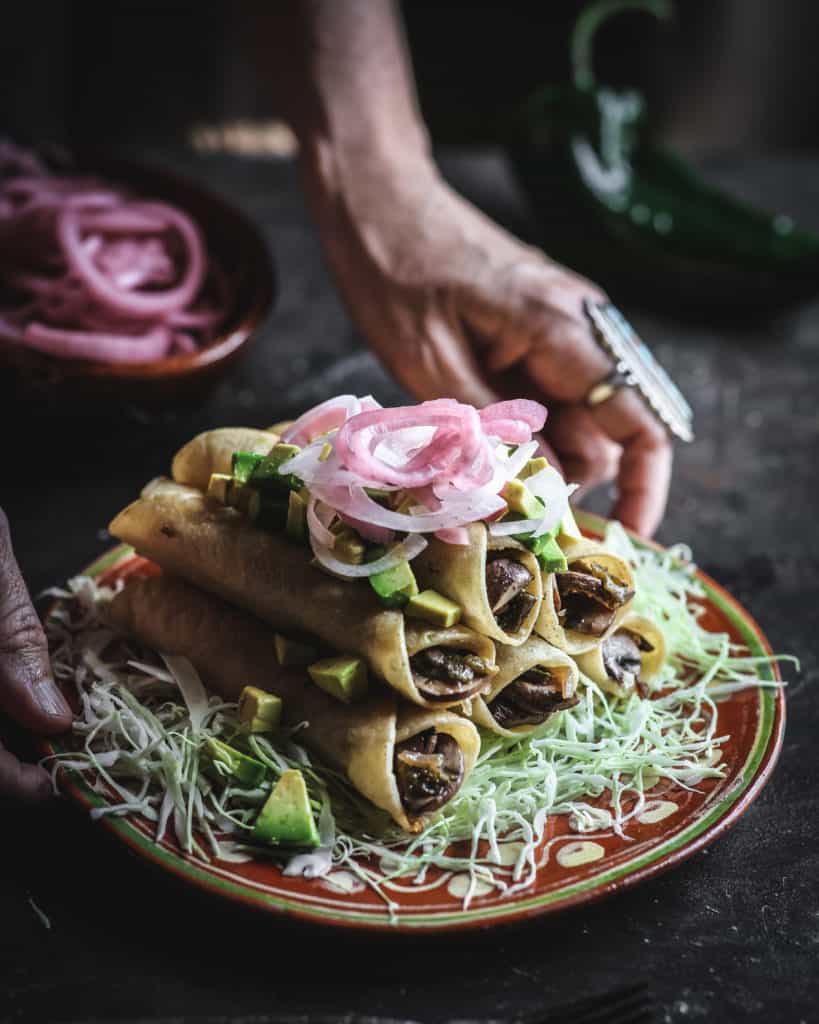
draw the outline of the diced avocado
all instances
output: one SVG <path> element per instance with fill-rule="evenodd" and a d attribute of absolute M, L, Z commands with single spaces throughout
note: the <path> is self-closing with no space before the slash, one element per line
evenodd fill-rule
<path fill-rule="evenodd" d="M 302 481 L 293 475 L 280 473 L 279 467 L 298 453 L 300 448 L 294 445 L 279 443 L 274 446 L 253 471 L 250 478 L 251 483 L 263 490 L 300 489 L 303 485 Z"/>
<path fill-rule="evenodd" d="M 208 486 L 208 496 L 228 506 L 239 509 L 246 514 L 249 514 L 250 505 L 256 490 L 227 475 L 213 473 L 210 478 Z"/>
<path fill-rule="evenodd" d="M 365 487 L 364 489 L 367 495 L 374 500 L 380 503 L 388 503 L 395 492 L 375 487 Z"/>
<path fill-rule="evenodd" d="M 549 461 L 544 457 L 537 457 L 528 461 L 518 475 L 519 479 L 524 480 L 536 474 L 549 467 Z"/>
<path fill-rule="evenodd" d="M 368 577 L 369 582 L 383 604 L 390 608 L 403 607 L 409 599 L 420 592 L 413 572 L 408 561 L 404 560 L 391 568 Z M 369 551 L 368 561 L 373 561 L 382 556 L 388 550 L 380 546 Z"/>
<path fill-rule="evenodd" d="M 412 494 L 399 491 L 394 494 L 393 500 L 394 502 L 393 511 L 403 514 L 410 514 L 410 510 L 420 504 L 417 498 Z"/>
<path fill-rule="evenodd" d="M 543 504 L 528 488 L 520 479 L 512 479 L 503 488 L 501 495 L 507 503 L 510 511 L 518 513 L 527 519 L 535 519 L 543 516 L 545 509 Z"/>
<path fill-rule="evenodd" d="M 537 558 L 542 570 L 547 573 L 565 572 L 567 568 L 567 560 L 555 537 L 551 535 L 545 535 L 542 543 L 535 552 Z"/>
<path fill-rule="evenodd" d="M 264 458 L 261 454 L 249 452 L 237 451 L 232 454 L 232 472 L 234 479 L 241 483 L 247 483 L 255 469 L 260 465 Z"/>
<path fill-rule="evenodd" d="M 217 473 L 212 473 L 208 482 L 207 497 L 223 504 L 227 504 L 228 489 L 230 484 L 233 482 L 233 478 L 229 475 Z"/>
<path fill-rule="evenodd" d="M 285 528 L 287 520 L 289 504 L 289 496 L 264 495 L 254 489 L 249 489 L 252 491 L 247 502 L 247 513 L 254 523 L 262 528 L 277 531 Z"/>
<path fill-rule="evenodd" d="M 308 673 L 315 684 L 333 697 L 345 703 L 352 703 L 361 699 L 365 696 L 368 686 L 367 666 L 363 659 L 355 655 L 339 655 L 315 662 L 308 666 Z"/>
<path fill-rule="evenodd" d="M 239 720 L 246 730 L 252 733 L 272 731 L 280 724 L 282 710 L 282 700 L 277 696 L 254 686 L 245 686 L 241 693 L 238 704 Z"/>
<path fill-rule="evenodd" d="M 407 616 L 424 620 L 442 628 L 448 628 L 458 623 L 463 615 L 461 606 L 432 589 L 428 589 L 410 598 L 404 610 Z"/>
<path fill-rule="evenodd" d="M 276 845 L 303 847 L 319 847 L 320 840 L 313 816 L 304 777 L 300 771 L 292 769 L 284 772 L 270 794 L 257 817 L 252 833 L 254 839 Z"/>
<path fill-rule="evenodd" d="M 307 524 L 306 519 L 307 503 L 298 491 L 291 490 L 288 495 L 288 505 L 286 518 L 285 531 L 291 539 L 301 542 L 307 538 Z"/>
<path fill-rule="evenodd" d="M 210 761 L 212 766 L 218 763 L 223 767 L 223 772 L 213 766 L 210 770 L 220 775 L 227 773 L 243 784 L 252 787 L 260 785 L 264 780 L 267 774 L 267 769 L 263 763 L 239 751 L 218 739 L 209 737 L 206 741 L 203 748 L 205 756 Z"/>
<path fill-rule="evenodd" d="M 556 540 L 557 529 L 536 537 L 522 535 L 515 538 L 529 548 L 537 558 L 542 570 L 548 573 L 565 571 L 567 567 L 566 559 Z"/>
<path fill-rule="evenodd" d="M 293 640 L 277 632 L 274 636 L 274 645 L 278 663 L 283 667 L 303 667 L 308 665 L 316 659 L 318 651 L 308 644 Z"/>
<path fill-rule="evenodd" d="M 559 535 L 570 538 L 574 540 L 582 540 L 583 536 L 576 522 L 571 508 L 568 508 L 559 526 Z"/>
<path fill-rule="evenodd" d="M 326 442 L 323 446 L 321 451 L 319 455 L 319 461 L 326 461 L 329 457 L 332 452 L 333 448 L 332 444 L 330 442 Z"/>
<path fill-rule="evenodd" d="M 364 560 L 366 545 L 357 532 L 343 522 L 338 522 L 331 528 L 336 537 L 333 549 L 333 554 L 342 561 L 352 564 L 361 564 Z"/>

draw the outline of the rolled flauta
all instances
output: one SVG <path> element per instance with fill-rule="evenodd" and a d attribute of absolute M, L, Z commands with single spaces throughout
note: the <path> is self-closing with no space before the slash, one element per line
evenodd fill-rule
<path fill-rule="evenodd" d="M 650 683 L 657 677 L 665 662 L 667 649 L 664 636 L 658 625 L 646 617 L 630 613 L 622 621 L 596 648 L 575 657 L 580 671 L 599 685 L 601 689 L 617 696 L 626 696 L 638 686 Z"/>
<path fill-rule="evenodd" d="M 513 538 L 492 538 L 482 522 L 467 526 L 469 545 L 451 544 L 432 538 L 427 547 L 413 561 L 413 569 L 421 586 L 435 590 L 461 606 L 463 622 L 472 629 L 501 643 L 515 645 L 523 643 L 530 635 L 538 617 L 542 598 L 541 572 L 536 557 Z M 497 608 L 497 601 L 490 600 L 490 587 L 503 592 L 503 578 L 492 578 L 493 561 L 507 569 L 506 563 L 523 568 L 529 578 L 517 591 L 509 604 Z M 516 628 L 507 628 L 509 615 L 515 611 L 514 602 L 525 600 L 527 607 Z M 512 584 L 510 592 L 514 590 L 515 582 L 507 570 L 506 575 Z"/>
<path fill-rule="evenodd" d="M 496 652 L 498 673 L 493 677 L 489 693 L 474 698 L 466 705 L 468 717 L 476 724 L 499 735 L 513 738 L 526 736 L 538 728 L 552 715 L 578 702 L 575 695 L 578 677 L 577 665 L 568 655 L 539 638 L 533 636 L 523 644 L 515 647 L 498 645 Z"/>
<path fill-rule="evenodd" d="M 232 454 L 237 451 L 243 451 L 266 455 L 279 440 L 279 436 L 273 432 L 244 427 L 229 427 L 207 431 L 199 434 L 177 452 L 172 463 L 172 476 L 176 482 L 206 491 L 212 473 L 230 474 L 232 469 Z"/>
<path fill-rule="evenodd" d="M 330 767 L 343 774 L 362 795 L 389 814 L 405 831 L 419 831 L 430 812 L 420 810 L 423 805 L 435 810 L 449 801 L 472 770 L 481 745 L 475 727 L 462 717 L 445 710 L 429 711 L 402 702 L 386 688 L 353 705 L 342 704 L 313 685 L 304 671 L 282 669 L 275 660 L 272 631 L 266 624 L 181 580 L 164 575 L 131 580 L 109 605 L 105 617 L 115 628 L 136 637 L 152 649 L 189 658 L 208 686 L 228 701 L 237 701 L 244 686 L 254 686 L 281 697 L 283 724 L 292 727 L 306 721 L 297 738 Z M 436 792 L 436 777 L 422 785 L 400 769 L 396 776 L 396 757 L 407 746 L 446 742 L 457 771 L 441 778 Z M 421 785 L 422 796 L 412 789 Z M 460 754 L 450 747 L 453 740 Z"/>
<path fill-rule="evenodd" d="M 336 651 L 360 654 L 368 662 L 370 669 L 406 698 L 421 706 L 438 708 L 459 702 L 486 688 L 494 666 L 495 648 L 491 640 L 461 625 L 439 630 L 405 621 L 402 611 L 383 608 L 368 582 L 339 580 L 310 564 L 310 551 L 287 540 L 285 536 L 258 529 L 237 511 L 210 501 L 198 490 L 160 479 L 146 486 L 140 499 L 123 510 L 110 524 L 110 532 L 161 567 L 254 614 L 278 629 L 311 633 Z"/>
<path fill-rule="evenodd" d="M 569 574 L 543 574 L 543 598 L 534 629 L 536 634 L 573 657 L 592 650 L 597 647 L 603 638 L 611 634 L 628 613 L 634 596 L 635 584 L 633 573 L 625 560 L 605 550 L 600 544 L 585 539 L 581 541 L 560 540 L 567 559 Z M 596 565 L 599 573 L 609 577 L 614 588 L 623 598 L 616 608 L 606 609 L 581 593 L 561 597 L 561 591 L 571 572 L 589 576 L 589 570 Z"/>

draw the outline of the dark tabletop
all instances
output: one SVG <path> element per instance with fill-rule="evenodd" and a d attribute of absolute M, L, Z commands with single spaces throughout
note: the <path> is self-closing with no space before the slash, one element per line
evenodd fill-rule
<path fill-rule="evenodd" d="M 641 311 L 630 304 L 627 311 L 694 404 L 698 441 L 678 453 L 669 509 L 658 539 L 691 543 L 698 562 L 736 595 L 759 621 L 776 649 L 800 655 L 801 674 L 788 667 L 788 729 L 779 765 L 767 788 L 732 831 L 675 870 L 616 897 L 523 926 L 437 940 L 367 939 L 309 929 L 239 910 L 170 882 L 124 851 L 79 812 L 60 803 L 36 813 L 3 810 L 0 832 L 0 1021 L 30 1024 L 58 1021 L 269 1021 L 280 1015 L 367 1014 L 431 1022 L 520 1016 L 638 981 L 649 981 L 660 1003 L 659 1021 L 811 1021 L 819 1019 L 819 807 L 816 738 L 819 733 L 819 702 L 811 689 L 819 674 L 819 558 L 816 467 L 819 456 L 819 308 L 803 310 L 773 324 L 710 326 Z M 47 409 L 15 410 L 4 436 L 0 500 L 11 520 L 18 559 L 33 592 L 63 579 L 110 544 L 103 527 L 148 477 L 166 470 L 174 448 L 200 429 L 232 422 L 265 425 L 339 391 L 372 392 L 385 404 L 403 397 L 348 322 L 326 272 L 290 163 L 165 154 L 160 160 L 218 189 L 263 227 L 278 261 L 282 286 L 277 307 L 251 352 L 203 409 L 102 425 L 48 420 Z M 710 167 L 713 176 L 819 228 L 819 160 L 766 161 Z M 442 165 L 454 183 L 501 221 L 526 236 L 532 221 L 502 159 L 495 153 L 442 153 Z M 49 917 L 50 929 L 37 917 L 30 899 Z M 607 495 L 597 495 L 593 507 L 605 509 Z"/>

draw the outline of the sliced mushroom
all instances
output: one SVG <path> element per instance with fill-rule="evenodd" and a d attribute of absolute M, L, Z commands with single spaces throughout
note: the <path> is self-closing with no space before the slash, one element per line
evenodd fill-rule
<path fill-rule="evenodd" d="M 409 659 L 415 683 L 422 696 L 431 701 L 451 701 L 464 700 L 478 693 L 495 670 L 489 663 L 473 652 L 454 648 L 431 647 L 418 652 Z"/>
<path fill-rule="evenodd" d="M 536 597 L 523 590 L 499 613 L 495 617 L 498 626 L 508 634 L 514 634 L 520 631 L 529 613 L 536 602 Z"/>
<path fill-rule="evenodd" d="M 539 667 L 534 667 L 523 674 L 505 688 L 488 706 L 496 722 L 504 728 L 512 728 L 517 726 L 542 724 L 552 713 L 577 705 L 579 698 L 575 696 L 563 698 L 561 682 L 546 669 Z"/>
<path fill-rule="evenodd" d="M 623 685 L 640 682 L 639 677 L 641 666 L 641 651 L 649 652 L 655 648 L 643 636 L 626 629 L 620 629 L 601 642 L 601 655 L 605 669 L 610 678 Z"/>
<path fill-rule="evenodd" d="M 393 768 L 402 805 L 410 818 L 416 818 L 434 811 L 446 804 L 461 787 L 464 776 L 464 758 L 461 748 L 452 736 L 431 728 L 395 746 Z"/>
<path fill-rule="evenodd" d="M 564 608 L 559 616 L 562 625 L 567 629 L 596 637 L 602 636 L 610 626 L 616 614 L 615 610 L 607 609 L 592 599 L 580 597 L 566 600 Z"/>
<path fill-rule="evenodd" d="M 488 599 L 491 610 L 496 615 L 516 598 L 531 582 L 532 576 L 528 569 L 521 563 L 510 557 L 500 555 L 488 561 L 486 567 L 486 586 Z"/>
<path fill-rule="evenodd" d="M 559 619 L 564 627 L 593 636 L 600 636 L 609 628 L 617 610 L 633 596 L 633 591 L 625 584 L 611 575 L 603 566 L 592 560 L 572 562 L 567 571 L 555 575 L 560 605 Z"/>

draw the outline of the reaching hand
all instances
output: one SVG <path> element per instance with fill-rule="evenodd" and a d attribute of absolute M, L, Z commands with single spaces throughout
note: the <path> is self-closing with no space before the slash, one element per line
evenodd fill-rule
<path fill-rule="evenodd" d="M 583 298 L 605 299 L 599 288 L 520 242 L 452 191 L 425 160 L 388 174 L 363 162 L 329 193 L 307 184 L 331 266 L 349 309 L 385 364 L 405 387 L 419 399 L 449 396 L 481 406 L 497 399 L 502 376 L 515 375 L 517 393 L 544 400 L 550 411 L 544 434 L 559 458 L 567 479 L 587 487 L 616 478 L 619 492 L 613 515 L 642 534 L 652 534 L 661 519 L 667 499 L 672 457 L 668 436 L 638 396 L 626 388 L 592 410 L 582 402 L 589 389 L 609 373 L 612 362 L 595 343 L 583 307 Z"/>
<path fill-rule="evenodd" d="M 71 723 L 71 712 L 51 677 L 45 636 L 22 579 L 12 550 L 7 518 L 0 508 L 0 710 L 21 725 L 38 734 L 45 735 L 65 731 Z M 51 790 L 49 776 L 42 767 L 21 762 L 0 745 L 0 799 L 9 798 L 30 801 L 47 797 Z"/>

